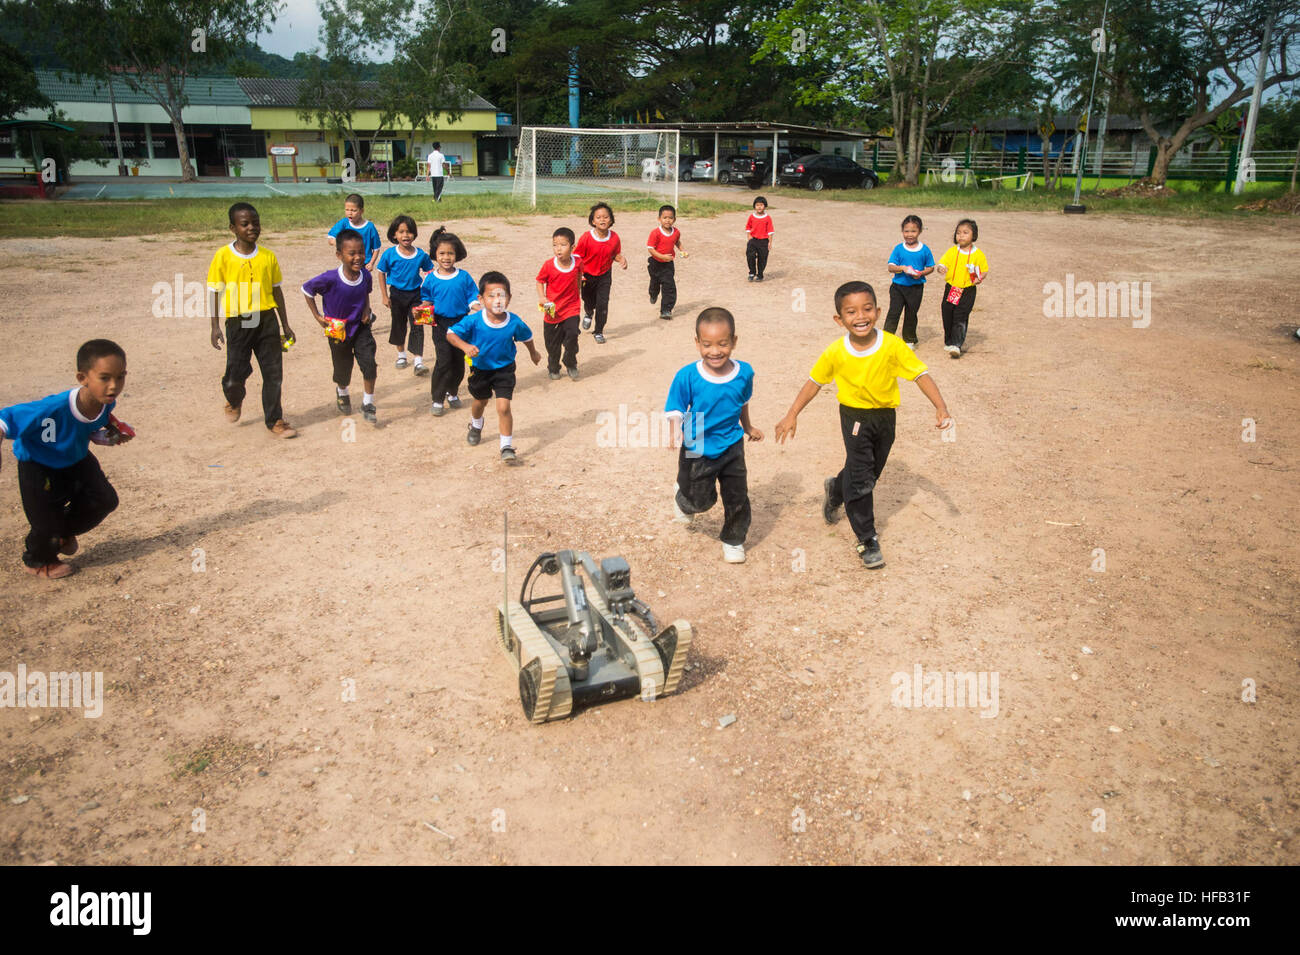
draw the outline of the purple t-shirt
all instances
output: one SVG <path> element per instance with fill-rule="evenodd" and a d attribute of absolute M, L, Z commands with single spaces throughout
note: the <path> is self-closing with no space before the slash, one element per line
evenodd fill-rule
<path fill-rule="evenodd" d="M 346 336 L 350 340 L 369 313 L 369 295 L 372 289 L 372 276 L 369 270 L 363 268 L 355 281 L 350 282 L 343 276 L 342 265 L 333 270 L 322 273 L 302 284 L 302 291 L 308 297 L 320 296 L 322 303 L 322 316 L 328 318 L 344 319 L 346 323 Z"/>

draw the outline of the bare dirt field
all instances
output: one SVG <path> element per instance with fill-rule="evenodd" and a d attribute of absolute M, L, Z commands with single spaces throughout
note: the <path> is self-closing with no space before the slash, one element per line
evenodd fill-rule
<path fill-rule="evenodd" d="M 663 323 L 645 297 L 647 212 L 617 218 L 631 268 L 615 274 L 607 345 L 582 336 L 578 383 L 523 364 L 515 403 L 517 467 L 500 464 L 492 410 L 480 448 L 465 445 L 466 410 L 431 419 L 427 379 L 396 371 L 381 307 L 378 431 L 356 417 L 354 441 L 333 406 L 328 353 L 296 290 L 303 280 L 334 265 L 319 223 L 263 222 L 263 242 L 279 255 L 297 345 L 286 357 L 285 414 L 301 436 L 277 442 L 261 426 L 255 371 L 244 420 L 232 427 L 221 417 L 223 356 L 209 346 L 205 319 L 152 317 L 154 282 L 202 281 L 218 240 L 196 236 L 0 241 L 5 341 L 0 407 L 71 387 L 76 346 L 104 335 L 125 346 L 130 378 L 117 412 L 140 436 L 124 448 L 95 448 L 122 506 L 82 541 L 78 576 L 54 583 L 25 576 L 19 558 L 25 525 L 9 446 L 0 477 L 0 671 L 102 671 L 107 691 L 101 718 L 65 709 L 0 709 L 0 862 L 35 863 L 1296 863 L 1299 393 L 1296 286 L 1284 266 L 1300 249 L 1292 222 L 1176 222 L 1031 213 L 982 214 L 979 243 L 991 261 L 960 362 L 943 355 L 937 284 L 924 296 L 919 349 L 956 418 L 956 441 L 942 442 L 928 401 L 904 381 L 897 440 L 875 497 L 887 567 L 869 572 L 857 561 L 847 523 L 822 523 L 821 482 L 843 462 L 834 395 L 824 392 L 803 414 L 795 441 L 778 447 L 771 435 L 821 349 L 836 337 L 831 294 L 841 281 L 865 277 L 884 292 L 902 210 L 783 196 L 773 206 L 777 238 L 765 284 L 745 282 L 744 213 L 679 223 L 691 258 L 678 264 L 679 317 Z M 492 562 L 508 507 L 514 584 L 536 553 L 569 547 L 628 558 L 635 588 L 661 619 L 688 618 L 697 635 L 682 692 L 654 703 L 627 700 L 539 728 L 526 725 L 494 625 L 503 583 Z M 676 455 L 663 447 L 602 447 L 596 415 L 660 411 L 673 372 L 694 359 L 693 316 L 709 304 L 729 307 L 739 318 L 737 355 L 757 369 L 752 415 L 768 439 L 746 447 L 754 521 L 744 566 L 721 562 L 718 508 L 687 529 L 671 522 Z M 449 222 L 467 242 L 472 273 L 502 268 L 516 285 L 514 308 L 540 334 L 532 281 L 561 219 Z M 1150 319 L 1045 316 L 1044 283 L 1150 282 Z M 916 669 L 998 674 L 997 709 L 898 705 L 893 675 Z M 948 247 L 957 213 L 919 209 L 936 256 Z M 436 223 L 428 200 L 411 201 L 424 236 Z M 744 202 L 747 192 L 695 188 Z"/>

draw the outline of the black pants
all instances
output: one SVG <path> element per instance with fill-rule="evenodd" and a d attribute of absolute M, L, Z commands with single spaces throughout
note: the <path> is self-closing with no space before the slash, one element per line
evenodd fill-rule
<path fill-rule="evenodd" d="M 351 338 L 343 341 L 327 339 L 330 347 L 333 369 L 333 381 L 340 387 L 349 387 L 354 363 L 361 371 L 363 380 L 375 380 L 377 376 L 376 353 L 377 346 L 370 326 L 362 324 Z"/>
<path fill-rule="evenodd" d="M 584 311 L 594 317 L 594 333 L 602 334 L 607 322 L 609 297 L 612 283 L 612 270 L 599 275 L 588 275 L 584 277 L 581 293 Z"/>
<path fill-rule="evenodd" d="M 977 289 L 974 285 L 962 289 L 960 302 L 954 305 L 948 301 L 948 294 L 951 288 L 951 284 L 945 284 L 944 295 L 941 308 L 946 346 L 964 347 L 970 313 L 975 302 Z"/>
<path fill-rule="evenodd" d="M 225 327 L 227 364 L 222 380 L 222 389 L 228 403 L 235 408 L 241 407 L 246 395 L 245 383 L 252 372 L 252 355 L 256 356 L 262 379 L 262 403 L 266 428 L 272 428 L 283 416 L 281 401 L 281 389 L 283 374 L 283 353 L 275 310 L 264 310 L 256 319 L 236 317 L 226 319 Z"/>
<path fill-rule="evenodd" d="M 746 250 L 746 258 L 750 275 L 762 277 L 768 260 L 769 250 L 769 239 L 750 238 L 747 243 Z"/>
<path fill-rule="evenodd" d="M 724 544 L 739 545 L 744 543 L 751 521 L 751 510 L 747 489 L 747 471 L 744 458 L 744 439 L 743 437 L 715 458 L 688 454 L 685 445 L 680 449 L 676 502 L 684 513 L 691 514 L 707 511 L 717 502 L 719 485 L 725 513 L 720 538 Z"/>
<path fill-rule="evenodd" d="M 833 506 L 843 505 L 853 531 L 858 541 L 866 541 L 876 536 L 874 517 L 873 490 L 883 470 L 895 437 L 896 410 L 892 408 L 863 409 L 840 405 L 841 430 L 846 452 L 846 461 L 833 486 L 831 502 Z"/>
<path fill-rule="evenodd" d="M 465 353 L 446 341 L 446 332 L 465 316 L 449 317 L 435 315 L 435 324 L 430 328 L 435 351 L 435 365 L 431 379 L 431 396 L 433 403 L 442 404 L 448 396 L 457 394 L 465 374 Z"/>
<path fill-rule="evenodd" d="M 904 341 L 913 344 L 917 344 L 917 331 L 918 313 L 925 285 L 904 285 L 897 283 L 890 283 L 890 304 L 884 327 L 885 332 L 893 333 L 897 330 L 900 314 L 903 314 L 903 330 L 902 337 Z"/>
<path fill-rule="evenodd" d="M 575 315 L 555 323 L 544 323 L 544 340 L 547 356 L 549 373 L 558 373 L 562 359 L 565 368 L 573 369 L 577 367 L 576 357 L 578 350 L 579 318 Z"/>
<path fill-rule="evenodd" d="M 653 258 L 647 258 L 649 277 L 649 293 L 652 304 L 662 291 L 662 299 L 660 303 L 661 314 L 671 313 L 676 303 L 677 295 L 677 290 L 675 282 L 675 263 L 671 261 L 664 262 Z"/>
<path fill-rule="evenodd" d="M 392 321 L 390 332 L 389 343 L 401 349 L 405 343 L 413 356 L 422 357 L 424 342 L 424 326 L 415 323 L 410 311 L 412 306 L 420 303 L 421 297 L 420 289 L 405 290 L 389 287 L 390 310 Z"/>
<path fill-rule="evenodd" d="M 433 176 L 430 180 L 435 201 L 439 201 L 444 187 L 445 177 L 441 176 Z"/>
<path fill-rule="evenodd" d="M 30 461 L 18 461 L 18 478 L 24 511 L 32 529 L 26 538 L 23 562 L 30 567 L 39 567 L 57 562 L 61 539 L 82 534 L 99 525 L 119 504 L 118 496 L 105 476 L 93 454 L 88 453 L 83 459 L 70 467 L 55 469 Z"/>

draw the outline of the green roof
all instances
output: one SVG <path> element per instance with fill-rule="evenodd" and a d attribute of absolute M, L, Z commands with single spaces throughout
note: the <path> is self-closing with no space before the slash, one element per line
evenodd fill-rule
<path fill-rule="evenodd" d="M 40 92 L 56 104 L 75 102 L 109 103 L 108 83 L 101 79 L 65 72 L 39 69 L 35 71 Z M 185 92 L 190 106 L 250 106 L 250 100 L 234 77 L 208 76 L 188 76 L 185 86 Z M 120 75 L 113 80 L 113 94 L 119 104 L 156 104 L 155 100 L 146 94 L 132 90 Z"/>

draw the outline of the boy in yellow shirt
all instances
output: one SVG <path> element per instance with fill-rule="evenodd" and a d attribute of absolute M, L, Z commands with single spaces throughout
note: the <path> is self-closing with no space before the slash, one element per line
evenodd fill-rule
<path fill-rule="evenodd" d="M 837 476 L 824 479 L 823 516 L 828 524 L 837 521 L 836 511 L 843 505 L 857 540 L 856 551 L 868 569 L 885 566 L 874 524 L 873 492 L 894 441 L 896 412 L 900 399 L 897 377 L 913 380 L 936 409 L 938 429 L 948 429 L 954 424 L 943 400 L 924 363 L 898 337 L 875 328 L 880 316 L 873 287 L 862 281 L 843 283 L 835 292 L 835 321 L 848 332 L 824 350 L 784 418 L 774 427 L 778 444 L 795 435 L 797 416 L 827 383 L 836 382 L 842 435 L 846 452 L 845 464 Z"/>
<path fill-rule="evenodd" d="M 281 400 L 283 353 L 276 311 L 286 339 L 291 345 L 294 335 L 288 323 L 285 299 L 281 290 L 282 274 L 275 253 L 257 244 L 260 233 L 260 221 L 256 208 L 243 201 L 229 207 L 228 217 L 234 241 L 218 250 L 211 263 L 207 281 L 212 346 L 219 351 L 224 340 L 227 345 L 227 361 L 221 384 L 226 398 L 224 413 L 230 423 L 239 422 L 246 390 L 245 384 L 252 371 L 252 358 L 255 353 L 262 376 L 262 401 L 265 425 L 275 438 L 294 438 L 297 432 L 283 419 Z M 220 325 L 222 315 L 225 319 L 225 336 Z"/>

